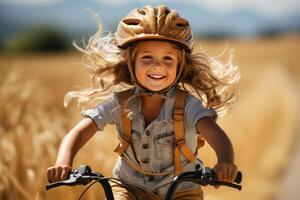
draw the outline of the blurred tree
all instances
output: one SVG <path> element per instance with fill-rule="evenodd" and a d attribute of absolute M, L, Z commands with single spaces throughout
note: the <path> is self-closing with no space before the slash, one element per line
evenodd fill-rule
<path fill-rule="evenodd" d="M 8 52 L 15 53 L 38 52 L 51 52 L 67 50 L 71 45 L 71 43 L 68 38 L 67 35 L 62 32 L 57 28 L 52 26 L 46 25 L 35 27 L 22 33 L 15 36 L 10 39 L 5 43 L 4 50 Z"/>
<path fill-rule="evenodd" d="M 198 32 L 194 33 L 194 37 L 197 39 L 214 40 L 221 40 L 231 38 L 235 36 L 235 35 L 231 34 L 233 33 L 218 31 L 205 31 L 203 32 Z"/>
<path fill-rule="evenodd" d="M 3 50 L 3 42 L 4 41 L 0 40 L 0 52 L 4 51 Z"/>

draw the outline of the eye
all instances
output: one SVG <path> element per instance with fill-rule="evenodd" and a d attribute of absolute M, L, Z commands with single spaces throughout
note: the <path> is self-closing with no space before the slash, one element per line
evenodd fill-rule
<path fill-rule="evenodd" d="M 147 55 L 148 56 L 143 56 L 141 59 L 146 62 L 148 62 L 152 61 L 153 58 L 152 57 Z"/>
<path fill-rule="evenodd" d="M 163 58 L 164 62 L 169 63 L 173 62 L 174 60 L 174 58 L 170 56 L 166 56 Z"/>
<path fill-rule="evenodd" d="M 166 56 L 165 55 L 164 60 L 173 60 L 173 58 L 169 56 Z"/>

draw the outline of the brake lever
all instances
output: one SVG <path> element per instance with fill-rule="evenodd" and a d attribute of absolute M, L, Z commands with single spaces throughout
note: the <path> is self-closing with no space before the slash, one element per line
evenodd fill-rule
<path fill-rule="evenodd" d="M 77 179 L 71 178 L 73 179 L 69 179 L 62 181 L 56 182 L 47 184 L 45 187 L 46 190 L 52 189 L 52 188 L 64 185 L 69 186 L 77 185 L 78 183 L 77 184 Z"/>
<path fill-rule="evenodd" d="M 64 185 L 68 186 L 72 186 L 80 184 L 81 185 L 85 185 L 89 183 L 94 179 L 91 175 L 96 174 L 92 172 L 90 167 L 86 165 L 80 165 L 78 169 L 72 170 L 70 174 L 69 173 L 69 178 L 63 181 L 53 182 L 55 183 L 50 183 L 45 186 L 46 190 L 52 189 L 52 188 Z"/>
<path fill-rule="evenodd" d="M 215 172 L 210 168 L 208 167 L 203 168 L 199 165 L 196 165 L 195 169 L 196 173 L 196 176 L 200 178 L 202 181 L 198 184 L 206 185 L 210 185 L 217 186 L 222 185 L 234 188 L 240 190 L 242 189 L 242 185 L 237 185 L 240 184 L 242 180 L 242 174 L 239 170 L 237 173 L 237 175 L 234 181 L 235 183 L 231 183 L 227 182 L 217 181 Z M 235 184 L 236 182 L 237 184 Z"/>

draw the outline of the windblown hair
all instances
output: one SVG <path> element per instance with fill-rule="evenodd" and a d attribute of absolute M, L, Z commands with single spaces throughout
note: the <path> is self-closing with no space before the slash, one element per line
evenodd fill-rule
<path fill-rule="evenodd" d="M 192 54 L 186 54 L 185 61 L 186 59 L 186 63 L 184 67 L 183 72 L 179 80 L 180 84 L 183 89 L 192 93 L 202 99 L 205 104 L 207 108 L 212 108 L 216 110 L 219 116 L 224 116 L 227 112 L 237 100 L 239 95 L 238 86 L 238 82 L 240 78 L 240 72 L 238 66 L 232 64 L 233 56 L 232 52 L 229 52 L 229 58 L 227 62 L 223 63 L 216 58 L 220 57 L 209 57 L 203 53 Z M 228 50 L 226 50 L 219 56 L 221 56 Z"/>
<path fill-rule="evenodd" d="M 76 99 L 79 107 L 85 108 L 94 106 L 109 97 L 112 91 L 120 91 L 134 86 L 131 80 L 130 74 L 127 65 L 129 58 L 133 63 L 134 55 L 128 52 L 132 47 L 125 50 L 117 47 L 112 33 L 104 34 L 100 25 L 99 31 L 89 39 L 88 44 L 81 48 L 77 44 L 73 43 L 76 48 L 83 53 L 84 62 L 92 80 L 92 87 L 78 91 L 72 91 L 67 93 L 63 102 L 66 108 L 72 99 Z M 237 85 L 240 75 L 238 67 L 232 64 L 233 55 L 230 52 L 228 62 L 223 63 L 212 57 L 208 57 L 203 53 L 191 54 L 185 53 L 185 65 L 179 80 L 179 86 L 183 89 L 202 99 L 206 107 L 215 109 L 218 113 L 218 117 L 224 115 L 237 99 L 238 95 Z"/>

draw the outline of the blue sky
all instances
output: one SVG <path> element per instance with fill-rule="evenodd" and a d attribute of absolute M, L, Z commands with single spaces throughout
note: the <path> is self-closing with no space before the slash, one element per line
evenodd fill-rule
<path fill-rule="evenodd" d="M 115 28 L 119 20 L 135 7 L 140 7 L 147 4 L 156 5 L 161 4 L 165 4 L 172 9 L 178 10 L 181 15 L 189 20 L 195 33 L 219 33 L 232 35 L 245 36 L 255 35 L 266 30 L 278 30 L 282 31 L 294 29 L 300 32 L 300 0 L 207 0 L 164 0 L 160 1 L 156 0 L 62 0 L 0 0 L 0 21 L 2 28 L 0 31 L 0 39 L 7 37 L 26 28 L 29 29 L 36 24 L 43 24 L 43 23 L 56 25 L 68 32 L 81 34 L 83 32 L 87 33 L 95 30 L 97 24 L 95 19 L 85 11 L 87 8 L 97 13 L 106 30 L 111 31 Z"/>
<path fill-rule="evenodd" d="M 222 12 L 229 12 L 240 9 L 249 9 L 255 12 L 266 15 L 275 16 L 282 16 L 287 14 L 293 12 L 293 13 L 300 12 L 300 1 L 298 0 L 250 0 L 252 1 L 246 0 L 189 0 L 184 2 L 185 4 L 199 5 L 215 11 Z M 7 4 L 21 6 L 31 7 L 44 6 L 48 6 L 52 4 L 58 4 L 67 1 L 73 1 L 71 0 L 0 0 L 0 2 Z M 135 2 L 147 4 L 161 4 L 159 3 L 171 4 L 175 2 L 183 2 L 182 0 L 165 0 L 161 1 L 155 0 L 148 1 L 150 0 L 91 0 L 102 4 L 106 4 L 113 7 L 116 6 L 120 6 Z"/>

